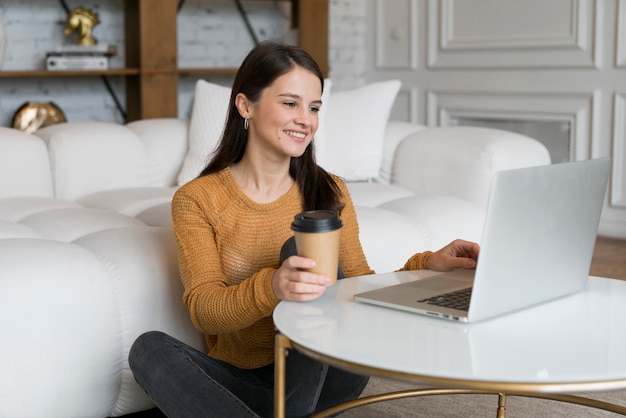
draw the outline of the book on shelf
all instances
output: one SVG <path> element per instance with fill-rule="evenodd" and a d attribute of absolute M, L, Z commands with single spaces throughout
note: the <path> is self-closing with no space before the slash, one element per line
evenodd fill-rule
<path fill-rule="evenodd" d="M 49 53 L 63 53 L 86 54 L 105 54 L 109 56 L 116 55 L 117 51 L 117 46 L 112 44 L 106 45 L 108 44 L 85 45 L 69 44 L 67 45 L 59 45 L 52 51 Z"/>
<path fill-rule="evenodd" d="M 45 57 L 105 57 L 110 58 L 112 55 L 106 52 L 47 52 Z"/>
<path fill-rule="evenodd" d="M 50 71 L 86 70 L 84 71 L 107 70 L 109 67 L 109 58 L 106 56 L 64 56 L 48 55 L 46 58 L 46 69 Z"/>

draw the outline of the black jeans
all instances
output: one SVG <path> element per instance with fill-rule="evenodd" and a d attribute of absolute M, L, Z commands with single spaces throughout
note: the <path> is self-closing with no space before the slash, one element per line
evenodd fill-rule
<path fill-rule="evenodd" d="M 274 406 L 273 402 L 274 374 L 273 364 L 253 370 L 240 369 L 225 362 L 214 359 L 168 335 L 157 331 L 152 331 L 139 336 L 131 348 L 129 356 L 129 364 L 137 382 L 165 414 L 170 418 L 234 417 L 273 417 Z M 292 350 L 286 358 L 286 416 L 290 418 L 304 417 L 342 402 L 358 398 L 368 381 L 368 377 L 355 374 L 323 364 Z M 296 247 L 288 241 L 281 252 L 281 260 L 294 253 Z M 344 274 L 340 269 L 340 279 Z"/>

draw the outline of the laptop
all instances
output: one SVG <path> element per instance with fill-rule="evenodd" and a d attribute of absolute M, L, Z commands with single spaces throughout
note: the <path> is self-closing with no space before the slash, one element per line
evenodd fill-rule
<path fill-rule="evenodd" d="M 456 270 L 420 280 L 403 283 L 356 294 L 356 301 L 462 322 L 473 322 L 525 308 L 577 292 L 586 286 L 609 175 L 611 161 L 609 157 L 496 172 L 492 177 L 479 258 L 475 270 Z"/>

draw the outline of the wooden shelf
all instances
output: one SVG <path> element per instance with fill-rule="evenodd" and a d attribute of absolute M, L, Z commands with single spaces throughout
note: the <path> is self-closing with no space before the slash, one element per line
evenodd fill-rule
<path fill-rule="evenodd" d="M 45 77 L 49 78 L 58 77 L 78 77 L 82 76 L 86 77 L 101 76 L 123 76 L 145 74 L 145 75 L 156 74 L 200 75 L 233 75 L 237 73 L 238 68 L 234 67 L 216 67 L 212 68 L 190 68 L 168 69 L 145 69 L 141 70 L 136 68 L 114 69 L 90 71 L 86 70 L 58 71 L 36 70 L 0 71 L 0 78 L 22 78 Z"/>
<path fill-rule="evenodd" d="M 43 78 L 117 76 L 125 77 L 126 112 L 121 110 L 128 122 L 140 119 L 171 117 L 176 117 L 178 113 L 178 85 L 180 76 L 195 75 L 224 75 L 231 76 L 237 73 L 237 68 L 177 68 L 177 8 L 179 0 L 124 0 L 125 63 L 129 68 L 113 69 L 93 71 L 49 71 L 43 70 L 21 71 L 0 71 L 0 79 L 11 78 Z M 292 26 L 298 29 L 298 44 L 312 55 L 326 76 L 328 72 L 328 16 L 329 0 L 291 0 L 293 15 Z"/>
<path fill-rule="evenodd" d="M 139 69 L 109 69 L 107 70 L 88 71 L 86 70 L 60 71 L 34 70 L 18 71 L 0 71 L 0 78 L 28 78 L 35 77 L 39 78 L 44 77 L 78 77 L 82 76 L 87 77 L 100 76 L 104 75 L 117 76 L 135 75 L 139 74 Z"/>
<path fill-rule="evenodd" d="M 182 68 L 177 71 L 181 75 L 233 75 L 237 73 L 238 68 Z"/>
<path fill-rule="evenodd" d="M 126 86 L 127 120 L 167 117 L 175 117 L 178 113 L 178 84 L 180 75 L 235 75 L 237 68 L 177 68 L 177 10 L 178 0 L 125 0 L 126 65 L 139 68 L 139 75 L 127 77 Z M 328 71 L 328 22 L 329 0 L 291 0 L 293 15 L 292 26 L 298 29 L 298 45 L 309 52 L 327 77 Z"/>

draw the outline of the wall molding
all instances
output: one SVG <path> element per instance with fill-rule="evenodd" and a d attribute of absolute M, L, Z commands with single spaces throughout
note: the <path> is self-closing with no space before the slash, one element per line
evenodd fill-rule
<path fill-rule="evenodd" d="M 612 144 L 612 152 L 613 168 L 612 179 L 610 189 L 610 197 L 609 204 L 615 207 L 626 208 L 626 92 L 615 93 L 614 102 L 614 120 Z"/>
<path fill-rule="evenodd" d="M 594 129 L 599 92 L 583 93 L 558 93 L 546 94 L 542 93 L 502 92 L 487 93 L 483 92 L 457 92 L 429 90 L 427 94 L 427 126 L 450 126 L 455 118 L 471 118 L 509 120 L 546 120 L 568 122 L 572 128 L 571 160 L 582 160 L 591 158 L 592 152 L 592 143 L 596 141 L 596 129 Z"/>
<path fill-rule="evenodd" d="M 626 0 L 619 0 L 617 6 L 617 21 L 616 48 L 616 54 L 615 63 L 616 67 L 622 68 L 626 68 L 626 4 Z"/>
<path fill-rule="evenodd" d="M 388 0 L 375 0 L 375 64 L 378 69 L 417 69 L 417 31 L 418 25 L 417 0 L 394 0 L 393 7 L 389 6 Z"/>
<path fill-rule="evenodd" d="M 601 37 L 598 32 L 602 26 L 598 23 L 600 7 L 596 0 L 573 0 L 568 3 L 571 7 L 561 19 L 560 26 L 564 28 L 559 32 L 551 26 L 539 27 L 534 18 L 526 14 L 527 24 L 519 24 L 519 28 L 528 28 L 528 31 L 509 34 L 495 16 L 491 19 L 483 19 L 480 23 L 485 25 L 487 21 L 494 23 L 484 28 L 482 36 L 466 35 L 462 29 L 466 23 L 462 20 L 467 17 L 467 11 L 463 13 L 456 9 L 467 7 L 463 0 L 429 0 L 428 5 L 428 66 L 434 68 L 599 68 L 598 43 Z M 537 4 L 529 9 L 541 10 L 542 6 L 559 8 L 556 16 L 563 12 L 563 3 L 549 2 L 534 0 Z M 527 7 L 528 0 L 519 4 L 513 0 L 503 1 L 496 3 L 503 7 Z M 494 6 L 494 14 L 499 12 Z M 515 13 L 506 11 L 507 15 Z"/>

